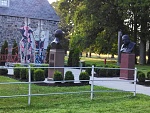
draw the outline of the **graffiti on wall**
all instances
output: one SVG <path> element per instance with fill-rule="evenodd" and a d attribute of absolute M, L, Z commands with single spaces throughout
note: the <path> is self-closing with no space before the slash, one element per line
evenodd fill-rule
<path fill-rule="evenodd" d="M 20 49 L 21 63 L 27 63 L 34 62 L 34 51 L 35 45 L 34 47 L 35 43 L 33 35 L 33 32 L 31 28 L 27 26 L 24 26 L 20 28 L 20 30 L 22 37 L 20 41 Z"/>
<path fill-rule="evenodd" d="M 45 55 L 49 40 L 48 42 L 48 34 L 46 34 L 46 31 L 42 31 L 41 34 L 41 36 L 36 35 L 34 31 L 29 27 L 27 26 L 23 26 L 25 27 L 21 27 L 20 30 L 20 31 L 22 35 L 22 37 L 20 41 L 20 49 L 21 63 L 44 63 L 45 57 L 47 55 Z"/>
<path fill-rule="evenodd" d="M 35 63 L 44 63 L 44 55 L 45 57 L 44 52 L 44 40 L 38 39 L 40 40 L 36 40 L 35 43 L 36 47 L 35 52 Z"/>

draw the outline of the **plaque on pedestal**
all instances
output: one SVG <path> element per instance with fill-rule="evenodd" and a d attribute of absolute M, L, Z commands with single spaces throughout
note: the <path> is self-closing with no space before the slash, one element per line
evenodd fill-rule
<path fill-rule="evenodd" d="M 120 68 L 124 68 L 133 69 L 135 68 L 135 54 L 122 53 L 121 56 L 121 61 Z M 122 79 L 133 80 L 134 78 L 134 70 L 120 69 L 120 78 Z"/>

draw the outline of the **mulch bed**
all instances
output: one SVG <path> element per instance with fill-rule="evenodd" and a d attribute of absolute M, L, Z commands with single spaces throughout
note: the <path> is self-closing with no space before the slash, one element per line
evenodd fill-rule
<path fill-rule="evenodd" d="M 74 83 L 70 82 L 58 83 L 48 83 L 43 82 L 39 83 L 33 83 L 39 86 L 54 86 L 55 88 L 55 86 L 59 87 L 63 87 L 76 86 L 81 86 L 90 85 L 90 84 L 86 82 L 87 83 Z M 19 79 L 13 77 L 15 76 L 10 75 L 1 75 L 7 77 L 18 80 L 22 82 L 29 82 L 25 80 L 21 80 Z M 34 82 L 34 81 L 33 80 L 33 82 Z"/>
<path fill-rule="evenodd" d="M 36 85 L 43 86 L 53 86 L 56 87 L 54 86 L 60 87 L 64 87 L 77 86 L 81 86 L 90 85 L 87 83 L 46 83 L 42 82 L 44 83 L 35 83 Z"/>

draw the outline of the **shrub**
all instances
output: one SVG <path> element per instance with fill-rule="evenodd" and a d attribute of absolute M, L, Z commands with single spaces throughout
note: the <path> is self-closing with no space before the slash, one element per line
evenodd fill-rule
<path fill-rule="evenodd" d="M 114 76 L 120 76 L 120 69 L 115 69 L 115 70 L 116 75 Z M 117 68 L 121 68 L 118 66 L 114 67 Z"/>
<path fill-rule="evenodd" d="M 150 81 L 150 71 L 148 71 L 147 74 L 147 79 L 149 79 Z"/>
<path fill-rule="evenodd" d="M 18 78 L 19 80 L 20 76 L 20 70 L 22 69 L 18 68 L 14 68 L 14 78 Z M 20 64 L 15 64 L 14 67 L 20 67 Z"/>
<path fill-rule="evenodd" d="M 65 80 L 70 80 L 74 80 L 74 76 L 72 72 L 71 71 L 67 71 L 65 74 Z M 72 82 L 73 82 L 74 81 L 72 81 Z"/>
<path fill-rule="evenodd" d="M 34 81 L 34 70 L 36 69 L 31 68 L 31 81 Z M 27 68 L 27 72 L 26 77 L 28 81 L 29 78 L 28 70 Z"/>
<path fill-rule="evenodd" d="M 15 68 L 14 71 L 14 78 L 18 78 L 19 80 L 20 76 L 20 69 L 19 68 Z"/>
<path fill-rule="evenodd" d="M 54 73 L 53 78 L 54 81 L 62 81 L 63 79 L 62 75 L 60 71 L 56 70 Z"/>
<path fill-rule="evenodd" d="M 109 77 L 114 77 L 115 75 L 115 69 L 106 69 L 106 76 Z"/>
<path fill-rule="evenodd" d="M 27 69 L 25 68 L 21 68 L 20 73 L 20 78 L 21 80 L 25 80 L 27 77 L 26 78 L 27 74 Z"/>
<path fill-rule="evenodd" d="M 101 77 L 106 77 L 106 74 L 107 70 L 105 69 L 100 69 L 99 74 Z"/>
<path fill-rule="evenodd" d="M 48 76 L 48 68 L 45 68 L 44 71 L 44 75 L 46 79 Z"/>
<path fill-rule="evenodd" d="M 8 71 L 7 69 L 0 69 L 0 75 L 7 75 Z"/>
<path fill-rule="evenodd" d="M 45 80 L 44 71 L 45 70 L 40 69 L 36 69 L 34 72 L 34 81 L 44 81 Z"/>
<path fill-rule="evenodd" d="M 144 73 L 141 71 L 137 71 L 137 75 L 140 73 Z"/>
<path fill-rule="evenodd" d="M 89 68 L 85 68 L 85 71 L 90 75 L 91 75 L 92 67 L 92 65 L 90 64 L 85 64 L 85 67 L 91 67 Z"/>
<path fill-rule="evenodd" d="M 145 74 L 143 72 L 139 72 L 141 73 L 138 73 L 138 81 L 141 82 L 145 82 Z"/>
<path fill-rule="evenodd" d="M 92 68 L 86 68 L 85 71 L 89 74 L 87 75 L 91 75 Z"/>
<path fill-rule="evenodd" d="M 86 72 L 81 72 L 79 76 L 79 80 L 89 80 L 90 78 L 89 74 Z M 89 83 L 89 81 L 81 81 L 81 83 Z"/>
<path fill-rule="evenodd" d="M 46 79 L 48 76 L 48 68 L 43 68 L 44 72 L 44 75 Z M 48 65 L 44 65 L 46 64 L 42 65 L 42 67 L 48 67 Z"/>

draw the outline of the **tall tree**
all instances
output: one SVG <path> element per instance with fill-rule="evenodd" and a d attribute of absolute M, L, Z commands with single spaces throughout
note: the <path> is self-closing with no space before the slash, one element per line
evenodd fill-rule
<path fill-rule="evenodd" d="M 18 54 L 18 46 L 15 40 L 13 46 L 12 51 L 12 55 L 14 55 Z"/>
<path fill-rule="evenodd" d="M 137 53 L 137 46 L 140 45 L 140 64 L 145 64 L 146 62 L 146 46 L 147 36 L 149 33 L 147 32 L 146 34 L 143 32 L 148 31 L 149 31 L 149 28 L 147 26 L 149 22 L 149 19 L 150 21 L 148 14 L 149 16 L 149 10 L 150 2 L 147 0 L 125 0 L 121 3 L 120 4 L 123 8 L 124 15 L 125 17 L 126 23 L 125 23 L 129 30 L 129 33 L 131 37 L 133 37 L 134 42 L 136 42 L 136 46 L 134 50 L 135 53 Z M 140 44 L 137 43 L 141 42 L 140 43 Z M 144 27 L 146 28 L 143 28 Z"/>
<path fill-rule="evenodd" d="M 8 43 L 5 39 L 5 41 L 1 48 L 1 54 L 8 54 Z"/>

